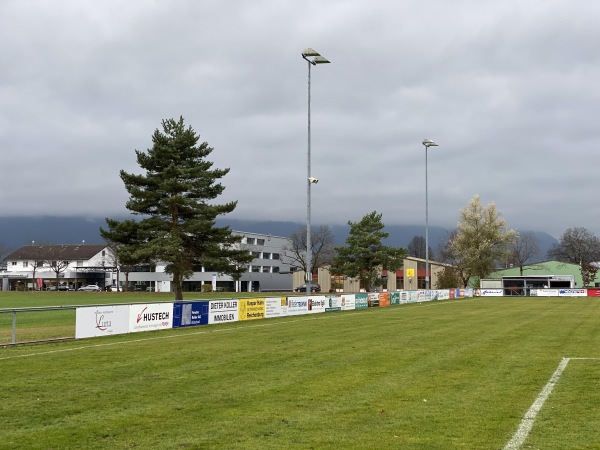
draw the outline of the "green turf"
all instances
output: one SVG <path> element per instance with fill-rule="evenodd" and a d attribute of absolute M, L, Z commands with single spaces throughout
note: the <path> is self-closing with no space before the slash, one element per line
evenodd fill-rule
<path fill-rule="evenodd" d="M 501 449 L 509 441 L 524 415 L 564 357 L 600 357 L 600 300 L 591 298 L 498 298 L 459 300 L 245 322 L 0 349 L 0 448 L 284 449 Z M 596 448 L 600 441 L 599 360 L 571 360 L 541 412 L 523 448 L 563 449 L 568 448 Z"/>

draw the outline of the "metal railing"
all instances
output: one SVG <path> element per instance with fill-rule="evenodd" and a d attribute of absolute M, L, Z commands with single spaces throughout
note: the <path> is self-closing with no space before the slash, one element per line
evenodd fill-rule
<path fill-rule="evenodd" d="M 16 345 L 22 343 L 31 343 L 55 341 L 75 338 L 75 315 L 76 306 L 49 306 L 47 307 L 12 308 L 0 309 L 0 346 Z"/>

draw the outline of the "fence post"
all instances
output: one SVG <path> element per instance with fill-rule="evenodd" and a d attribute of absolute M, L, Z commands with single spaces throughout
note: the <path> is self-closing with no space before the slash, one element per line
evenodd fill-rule
<path fill-rule="evenodd" d="M 16 317 L 17 313 L 16 310 L 13 310 L 12 329 L 12 343 L 13 345 L 16 344 Z"/>

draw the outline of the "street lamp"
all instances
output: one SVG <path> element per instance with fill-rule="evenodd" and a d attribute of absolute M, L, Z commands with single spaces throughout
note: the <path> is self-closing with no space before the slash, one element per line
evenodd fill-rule
<path fill-rule="evenodd" d="M 311 233 L 311 188 L 312 184 L 316 184 L 318 180 L 311 176 L 311 65 L 331 63 L 312 48 L 306 48 L 302 53 L 302 58 L 308 62 L 308 133 L 307 156 L 307 231 L 306 254 L 306 291 L 307 295 L 311 295 L 312 269 L 312 256 Z"/>
<path fill-rule="evenodd" d="M 425 176 L 426 198 L 426 232 L 425 241 L 426 265 L 425 276 L 426 286 L 426 290 L 430 290 L 429 264 L 429 256 L 428 233 L 428 190 L 427 167 L 427 155 L 429 147 L 434 147 L 439 145 L 430 139 L 425 139 L 421 142 L 425 147 Z"/>

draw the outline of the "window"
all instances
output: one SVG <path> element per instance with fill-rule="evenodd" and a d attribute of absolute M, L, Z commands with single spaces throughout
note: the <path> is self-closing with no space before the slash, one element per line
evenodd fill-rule
<path fill-rule="evenodd" d="M 265 252 L 262 253 L 262 258 L 265 259 L 271 259 L 271 253 Z"/>
<path fill-rule="evenodd" d="M 272 273 L 279 273 L 280 268 L 278 266 L 274 266 L 273 268 L 272 266 Z"/>
<path fill-rule="evenodd" d="M 23 261 L 22 264 L 23 268 L 29 267 L 28 266 L 28 261 Z"/>
<path fill-rule="evenodd" d="M 280 258 L 280 255 L 277 253 L 272 253 L 272 259 L 277 260 L 281 259 Z"/>
<path fill-rule="evenodd" d="M 264 246 L 265 242 L 265 240 L 263 239 L 256 239 L 256 244 L 260 246 Z"/>
<path fill-rule="evenodd" d="M 251 270 L 249 271 L 254 272 L 260 272 L 261 268 L 261 266 L 251 266 Z"/>
<path fill-rule="evenodd" d="M 262 272 L 265 273 L 270 273 L 270 266 L 263 266 L 262 268 Z"/>
<path fill-rule="evenodd" d="M 255 238 L 252 238 L 248 237 L 247 240 L 247 244 L 254 245 L 255 243 Z"/>
<path fill-rule="evenodd" d="M 261 253 L 259 252 L 252 252 L 252 257 L 256 259 L 261 258 Z"/>
<path fill-rule="evenodd" d="M 12 266 L 16 266 L 17 264 L 17 262 L 16 261 L 12 261 L 11 264 Z"/>

